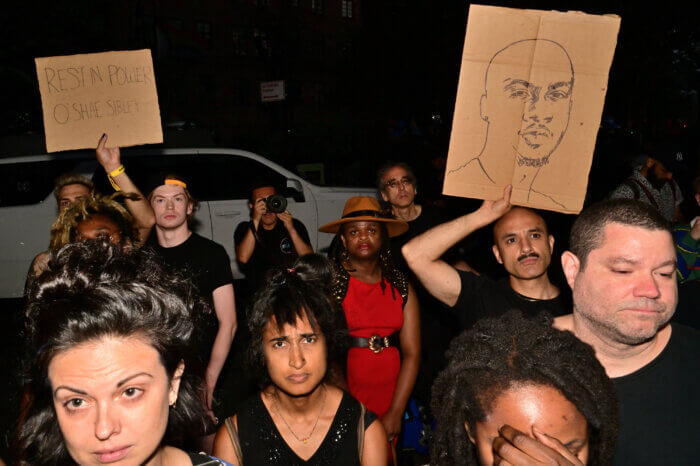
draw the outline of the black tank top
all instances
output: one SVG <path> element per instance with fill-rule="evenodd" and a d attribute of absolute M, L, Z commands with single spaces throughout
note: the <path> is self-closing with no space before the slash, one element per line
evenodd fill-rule
<path fill-rule="evenodd" d="M 244 466 L 269 465 L 287 466 L 292 465 L 320 465 L 359 466 L 357 430 L 361 409 L 360 403 L 347 393 L 343 392 L 343 397 L 326 436 L 314 454 L 306 461 L 298 457 L 281 436 L 261 399 L 259 393 L 244 402 L 237 414 L 238 432 Z M 377 417 L 373 413 L 366 411 L 364 421 L 365 431 Z"/>

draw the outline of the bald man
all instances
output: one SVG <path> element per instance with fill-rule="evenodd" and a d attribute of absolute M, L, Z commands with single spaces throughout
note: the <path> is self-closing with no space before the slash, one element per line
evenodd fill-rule
<path fill-rule="evenodd" d="M 520 207 L 510 207 L 510 197 L 512 188 L 509 184 L 505 189 L 503 198 L 493 201 L 485 201 L 478 210 L 438 226 L 411 240 L 401 249 L 409 266 L 427 290 L 440 301 L 454 309 L 463 327 L 467 328 L 482 317 L 499 315 L 512 308 L 519 308 L 527 315 L 535 315 L 541 311 L 546 311 L 557 317 L 571 312 L 572 306 L 570 292 L 558 289 L 549 279 L 547 271 L 550 264 L 554 241 L 553 236 L 549 234 L 544 219 L 532 210 Z M 440 259 L 446 250 L 473 232 L 492 223 L 496 222 L 494 226 L 494 244 L 492 250 L 497 261 L 504 266 L 509 275 L 507 280 L 495 281 L 471 272 L 458 271 Z"/>
<path fill-rule="evenodd" d="M 515 42 L 500 50 L 492 57 L 486 70 L 484 91 L 480 101 L 480 116 L 487 124 L 486 136 L 481 152 L 461 166 L 448 172 L 447 176 L 463 177 L 467 174 L 481 178 L 485 184 L 505 185 L 513 182 L 515 189 L 528 189 L 531 201 L 548 199 L 561 207 L 565 207 L 547 194 L 538 190 L 533 185 L 541 169 L 547 166 L 551 156 L 562 140 L 569 125 L 574 81 L 574 72 L 571 60 L 565 49 L 554 41 L 543 39 L 528 39 Z M 504 160 L 513 160 L 513 164 L 504 169 Z M 503 153 L 504 146 L 509 153 L 507 158 Z"/>

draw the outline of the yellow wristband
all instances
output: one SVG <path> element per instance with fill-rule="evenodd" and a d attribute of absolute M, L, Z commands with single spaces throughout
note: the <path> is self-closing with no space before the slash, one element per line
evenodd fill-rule
<path fill-rule="evenodd" d="M 107 177 L 110 183 L 115 191 L 121 191 L 121 189 L 118 185 L 110 175 L 107 176 Z"/>
<path fill-rule="evenodd" d="M 111 177 L 115 177 L 121 174 L 125 171 L 125 168 L 123 164 L 116 169 L 109 173 L 110 178 Z"/>

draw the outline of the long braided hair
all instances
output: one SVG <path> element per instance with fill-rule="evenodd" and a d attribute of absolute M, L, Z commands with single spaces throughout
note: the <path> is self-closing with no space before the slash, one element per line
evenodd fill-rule
<path fill-rule="evenodd" d="M 552 328 L 552 317 L 544 313 L 533 319 L 528 319 L 519 311 L 512 310 L 500 317 L 483 319 L 470 330 L 455 338 L 447 354 L 449 363 L 433 384 L 431 406 L 437 421 L 437 429 L 431 447 L 431 465 L 477 465 L 476 449 L 469 439 L 464 422 L 469 425 L 471 432 L 475 432 L 476 423 L 484 420 L 493 404 L 500 395 L 514 385 L 528 382 L 552 387 L 560 391 L 585 417 L 589 430 L 589 465 L 606 465 L 611 463 L 617 435 L 617 400 L 613 384 L 596 358 L 592 348 L 578 339 L 570 332 Z"/>
<path fill-rule="evenodd" d="M 382 222 L 378 222 L 381 234 L 381 245 L 378 258 L 381 272 L 381 280 L 380 284 L 383 294 L 386 290 L 386 282 L 390 284 L 392 298 L 396 300 L 396 291 L 398 291 L 403 301 L 402 306 L 406 304 L 408 297 L 408 283 L 406 275 L 395 265 L 391 254 L 389 237 L 386 225 Z M 349 223 L 342 225 L 332 241 L 329 251 L 329 258 L 333 265 L 334 273 L 332 289 L 333 294 L 337 301 L 341 303 L 345 297 L 349 280 L 350 257 L 341 237 Z"/>

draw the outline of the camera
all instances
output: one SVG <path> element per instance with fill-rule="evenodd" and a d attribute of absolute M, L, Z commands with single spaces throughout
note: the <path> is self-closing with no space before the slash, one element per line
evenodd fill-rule
<path fill-rule="evenodd" d="M 287 199 L 283 195 L 279 194 L 274 194 L 264 199 L 267 211 L 273 213 L 281 213 L 285 211 L 287 207 Z"/>

